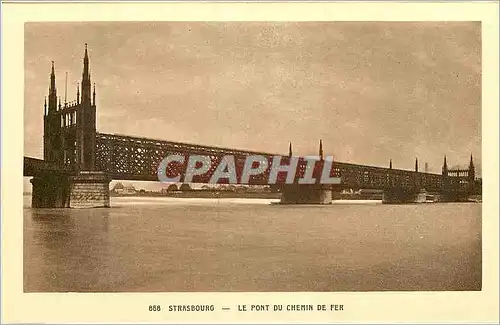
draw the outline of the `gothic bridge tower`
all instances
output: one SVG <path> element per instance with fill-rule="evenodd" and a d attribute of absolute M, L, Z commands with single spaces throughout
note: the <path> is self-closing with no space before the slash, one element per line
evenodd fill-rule
<path fill-rule="evenodd" d="M 79 87 L 77 90 L 77 97 L 75 101 L 61 103 L 60 96 L 58 102 L 54 62 L 52 62 L 52 68 L 50 76 L 50 83 L 48 99 L 48 107 L 46 98 L 44 108 L 44 160 L 78 171 L 95 171 L 96 132 L 96 108 L 95 85 L 92 93 L 91 90 L 91 85 L 88 50 L 85 43 L 84 64 L 81 85 L 81 93 Z"/>
<path fill-rule="evenodd" d="M 77 115 L 77 120 L 80 121 L 77 125 L 77 165 L 80 170 L 90 171 L 95 170 L 96 124 L 95 84 L 94 89 L 91 99 L 91 83 L 89 65 L 89 59 L 88 55 L 87 44 L 85 44 L 84 65 L 82 76 L 81 91 L 81 103 Z"/>
<path fill-rule="evenodd" d="M 86 43 L 83 61 L 83 69 L 81 87 L 77 87 L 77 97 L 75 101 L 61 103 L 61 99 L 57 97 L 55 68 L 53 61 L 49 85 L 48 106 L 46 97 L 44 107 L 44 160 L 58 166 L 57 170 L 40 172 L 32 178 L 33 190 L 32 207 L 42 208 L 69 207 L 81 208 L 94 207 L 109 207 L 109 184 L 111 180 L 106 173 L 96 170 L 96 103 L 95 84 L 92 92 L 88 50 Z"/>

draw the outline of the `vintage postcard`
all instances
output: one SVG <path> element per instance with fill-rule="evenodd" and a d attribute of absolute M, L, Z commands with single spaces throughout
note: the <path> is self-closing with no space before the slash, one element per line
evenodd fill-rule
<path fill-rule="evenodd" d="M 413 322 L 498 321 L 498 3 L 440 3 L 224 3 L 4 4 L 3 23 L 2 124 L 2 320 L 6 322 L 59 322 L 248 323 L 409 321 Z"/>

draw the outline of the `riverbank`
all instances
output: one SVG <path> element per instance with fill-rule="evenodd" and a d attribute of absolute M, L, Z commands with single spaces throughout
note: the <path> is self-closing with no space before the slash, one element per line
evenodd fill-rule
<path fill-rule="evenodd" d="M 139 192 L 132 194 L 124 194 L 120 193 L 110 192 L 110 197 L 157 197 L 180 198 L 244 198 L 267 199 L 279 199 L 282 193 L 262 192 L 244 192 L 222 191 L 204 191 L 198 190 L 200 191 L 169 192 Z"/>

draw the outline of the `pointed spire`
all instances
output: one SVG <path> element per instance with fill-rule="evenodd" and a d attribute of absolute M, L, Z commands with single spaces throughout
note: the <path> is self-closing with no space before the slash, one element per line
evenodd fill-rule
<path fill-rule="evenodd" d="M 96 98 L 95 85 L 96 85 L 94 82 L 93 87 L 93 104 L 95 107 L 96 103 Z"/>
<path fill-rule="evenodd" d="M 64 97 L 65 95 L 64 102 L 64 106 L 67 106 L 67 88 L 68 76 L 68 72 L 66 72 L 65 77 L 65 92 Z"/>
<path fill-rule="evenodd" d="M 77 100 L 76 98 L 77 104 L 79 104 L 80 100 L 80 94 L 79 83 L 77 83 Z"/>
<path fill-rule="evenodd" d="M 442 173 L 443 175 L 447 175 L 448 173 L 448 169 L 447 165 L 446 154 L 444 157 L 444 161 L 442 169 Z"/>
<path fill-rule="evenodd" d="M 88 45 L 89 44 L 85 43 L 84 59 L 84 63 L 88 63 L 89 59 L 88 52 Z"/>
<path fill-rule="evenodd" d="M 469 172 L 469 177 L 474 178 L 475 176 L 475 169 L 473 159 L 472 153 L 470 157 Z"/>
<path fill-rule="evenodd" d="M 289 157 L 292 157 L 292 144 L 290 141 L 289 146 Z"/>
<path fill-rule="evenodd" d="M 392 159 L 390 159 L 389 165 L 389 169 L 392 169 Z"/>
<path fill-rule="evenodd" d="M 468 175 L 471 180 L 473 180 L 475 179 L 475 169 L 473 161 L 473 158 L 472 153 L 470 157 L 469 171 Z M 471 184 L 471 186 L 474 186 L 472 181 Z"/>
<path fill-rule="evenodd" d="M 49 84 L 48 95 L 48 105 L 47 112 L 53 112 L 57 111 L 57 94 L 56 85 L 55 70 L 54 61 L 51 61 L 50 86 Z"/>
<path fill-rule="evenodd" d="M 60 111 L 61 109 L 61 97 L 59 96 L 58 101 L 58 105 Z"/>
<path fill-rule="evenodd" d="M 50 93 L 53 92 L 55 93 L 56 89 L 55 78 L 55 72 L 54 61 L 52 61 L 51 72 L 50 78 L 51 80 L 49 91 Z"/>
<path fill-rule="evenodd" d="M 90 78 L 89 65 L 89 61 L 87 43 L 85 43 L 84 65 L 83 69 L 82 78 L 82 93 L 81 102 L 85 105 L 91 105 L 91 85 Z"/>
<path fill-rule="evenodd" d="M 323 160 L 323 148 L 322 141 L 320 138 L 319 147 L 319 155 L 321 160 Z"/>
<path fill-rule="evenodd" d="M 415 163 L 415 172 L 418 172 L 418 158 L 416 158 Z"/>
<path fill-rule="evenodd" d="M 44 114 L 47 115 L 48 115 L 47 106 L 47 98 L 48 97 L 44 96 Z"/>

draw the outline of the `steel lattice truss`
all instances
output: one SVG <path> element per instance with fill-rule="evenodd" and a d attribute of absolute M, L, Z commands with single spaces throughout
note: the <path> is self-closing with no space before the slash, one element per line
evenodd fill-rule
<path fill-rule="evenodd" d="M 339 162 L 334 164 L 333 168 L 335 172 L 339 174 L 342 180 L 342 184 L 351 188 L 377 189 L 400 188 L 405 189 L 424 188 L 429 191 L 439 191 L 442 187 L 442 175 L 427 173 L 417 173 L 413 171 L 393 169 L 344 163 Z"/>
<path fill-rule="evenodd" d="M 190 155 L 199 155 L 208 156 L 212 162 L 211 167 L 206 175 L 211 175 L 224 155 L 233 155 L 235 158 L 236 166 L 242 166 L 247 155 L 258 155 L 266 157 L 272 157 L 272 154 L 238 150 L 173 142 L 119 135 L 115 135 L 98 133 L 96 141 L 96 169 L 105 171 L 111 175 L 114 179 L 133 180 L 158 181 L 158 168 L 162 160 L 169 155 L 182 155 L 186 157 Z M 198 177 L 197 182 L 203 183 L 208 181 L 208 176 L 203 177 Z M 169 174 L 175 174 L 176 170 L 172 167 Z"/>
<path fill-rule="evenodd" d="M 190 144 L 119 135 L 98 133 L 96 141 L 96 169 L 109 173 L 113 179 L 149 181 L 158 181 L 158 168 L 162 160 L 169 155 L 182 155 L 186 157 L 193 155 L 209 156 L 212 165 L 206 174 L 194 177 L 192 182 L 201 183 L 207 183 L 224 155 L 234 155 L 238 181 L 246 157 L 250 155 L 257 155 L 265 157 L 270 167 L 274 154 Z M 429 191 L 440 191 L 443 186 L 443 176 L 438 174 L 424 173 L 418 173 L 413 171 L 393 169 L 334 162 L 330 175 L 332 177 L 336 176 L 341 178 L 341 184 L 335 186 L 349 188 L 381 189 L 396 188 L 408 189 L 423 188 Z M 186 164 L 169 164 L 166 174 L 170 176 L 181 175 L 181 182 L 184 178 L 183 172 Z M 250 178 L 249 184 L 268 184 L 269 168 L 261 175 Z M 459 179 L 448 178 L 448 186 L 452 186 L 457 191 L 466 191 L 468 186 Z M 305 173 L 305 160 L 299 158 L 296 180 Z M 319 180 L 322 168 L 320 164 L 312 174 Z M 286 177 L 286 173 L 279 173 L 277 183 L 283 183 Z M 282 157 L 282 165 L 287 164 L 288 157 Z"/>

